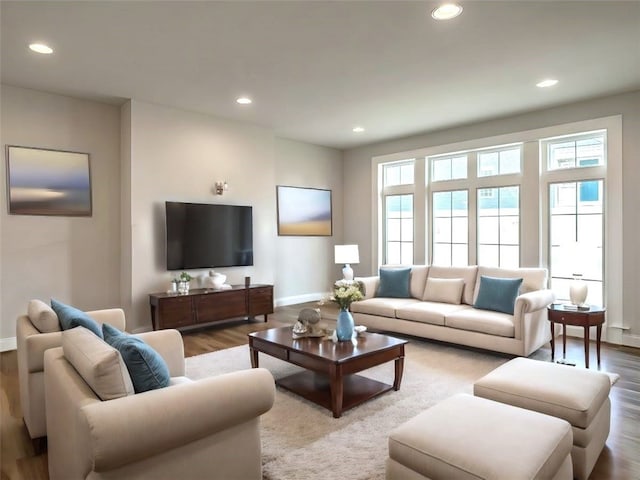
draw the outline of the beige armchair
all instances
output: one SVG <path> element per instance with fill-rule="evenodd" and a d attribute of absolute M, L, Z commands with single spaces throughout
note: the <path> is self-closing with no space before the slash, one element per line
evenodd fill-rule
<path fill-rule="evenodd" d="M 34 442 L 35 449 L 40 450 L 38 439 L 47 435 L 46 428 L 44 389 L 44 352 L 48 349 L 61 346 L 62 335 L 55 313 L 47 305 L 42 302 L 32 300 L 29 304 L 28 313 L 17 318 L 16 328 L 18 371 L 19 377 L 20 397 L 24 420 L 30 437 Z M 108 309 L 86 312 L 99 323 L 108 323 L 121 330 L 125 330 L 125 317 L 122 309 Z M 40 317 L 49 315 L 48 323 L 42 321 Z"/>
<path fill-rule="evenodd" d="M 120 383 L 122 369 L 105 368 L 104 362 L 91 373 L 92 368 L 78 364 L 80 356 L 74 356 L 70 341 L 84 329 L 80 327 L 63 333 L 63 347 L 48 350 L 45 354 L 45 386 L 47 411 L 56 413 L 47 417 L 49 475 L 52 480 L 149 478 L 158 479 L 262 479 L 259 417 L 273 406 L 275 387 L 272 375 L 266 369 L 254 369 L 193 381 L 184 377 L 184 362 L 182 340 L 178 331 L 164 330 L 139 335 L 163 357 L 169 368 L 172 383 L 167 387 L 103 401 L 98 395 L 101 390 L 99 383 L 117 370 L 116 380 Z M 87 337 L 79 340 L 86 352 L 107 351 L 106 343 L 88 332 Z"/>

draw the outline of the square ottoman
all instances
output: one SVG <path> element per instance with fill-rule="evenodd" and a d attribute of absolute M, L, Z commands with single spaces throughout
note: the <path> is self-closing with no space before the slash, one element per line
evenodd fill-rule
<path fill-rule="evenodd" d="M 609 395 L 611 384 L 609 377 L 603 373 L 569 366 L 523 358 L 516 358 L 504 364 L 474 383 L 474 395 L 558 417 L 567 421 L 572 425 L 573 437 L 572 460 L 574 477 L 580 480 L 587 480 L 604 446 L 609 433 L 610 423 L 610 405 Z"/>
<path fill-rule="evenodd" d="M 389 457 L 386 464 L 386 480 L 450 479 L 569 480 L 573 479 L 570 456 L 572 441 L 571 427 L 568 422 L 554 417 L 465 394 L 457 394 L 430 408 L 392 431 L 389 438 Z"/>

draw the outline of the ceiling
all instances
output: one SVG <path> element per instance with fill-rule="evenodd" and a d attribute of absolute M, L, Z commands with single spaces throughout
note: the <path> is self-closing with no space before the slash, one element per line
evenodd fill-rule
<path fill-rule="evenodd" d="M 6 84 L 119 104 L 131 99 L 162 104 L 264 126 L 283 137 L 342 149 L 389 139 L 640 88 L 640 1 L 462 1 L 463 15 L 448 22 L 436 22 L 429 15 L 436 2 L 368 1 L 302 1 L 169 2 L 165 1 L 1 2 L 1 81 Z M 55 50 L 52 55 L 36 55 L 26 47 L 34 41 L 46 42 Z M 557 86 L 541 90 L 534 85 L 547 77 L 559 79 Z M 243 94 L 253 98 L 253 105 L 238 105 L 234 100 Z M 366 128 L 361 134 L 351 131 L 356 124 Z"/>

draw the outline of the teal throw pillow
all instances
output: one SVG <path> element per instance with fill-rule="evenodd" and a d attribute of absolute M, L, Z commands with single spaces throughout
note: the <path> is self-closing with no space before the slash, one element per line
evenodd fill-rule
<path fill-rule="evenodd" d="M 407 298 L 410 298 L 410 278 L 411 268 L 383 269 L 379 269 L 379 284 L 375 297 Z"/>
<path fill-rule="evenodd" d="M 163 388 L 169 385 L 170 377 L 168 366 L 162 357 L 152 348 L 141 339 L 127 334 L 110 325 L 105 323 L 102 327 L 105 341 L 110 345 L 119 351 L 127 368 L 133 384 L 135 393 L 139 393 L 156 389 Z"/>
<path fill-rule="evenodd" d="M 509 314 L 513 315 L 515 303 L 523 278 L 518 278 L 514 279 L 508 278 L 498 278 L 485 276 L 481 276 L 478 294 L 474 307 L 478 309 L 490 310 Z"/>
<path fill-rule="evenodd" d="M 103 339 L 103 335 L 100 326 L 97 322 L 84 312 L 76 308 L 55 300 L 51 298 L 51 307 L 57 315 L 63 330 L 68 330 L 80 326 L 84 327 L 91 331 L 99 337 Z"/>

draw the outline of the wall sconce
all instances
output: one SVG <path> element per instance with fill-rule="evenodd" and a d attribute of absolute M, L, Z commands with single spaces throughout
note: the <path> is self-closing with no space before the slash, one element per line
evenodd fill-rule
<path fill-rule="evenodd" d="M 215 193 L 218 195 L 223 195 L 224 191 L 228 190 L 228 184 L 226 180 L 224 181 L 219 181 L 215 183 Z"/>

